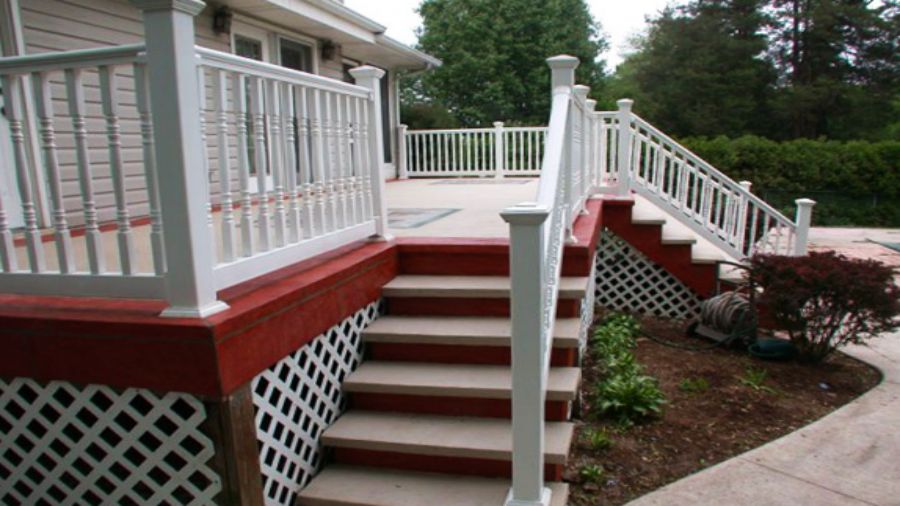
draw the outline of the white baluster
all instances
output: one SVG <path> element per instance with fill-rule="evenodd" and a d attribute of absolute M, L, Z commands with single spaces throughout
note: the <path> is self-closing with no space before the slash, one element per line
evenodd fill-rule
<path fill-rule="evenodd" d="M 65 73 L 67 89 L 69 111 L 72 122 L 76 148 L 76 156 L 83 210 L 85 221 L 85 239 L 87 248 L 89 271 L 93 274 L 99 274 L 105 272 L 104 252 L 93 190 L 93 173 L 89 156 L 88 137 L 85 120 L 85 103 L 81 69 L 67 69 Z"/>
<path fill-rule="evenodd" d="M 220 189 L 221 236 L 223 252 L 222 262 L 231 262 L 235 260 L 235 242 L 236 236 L 231 183 L 231 164 L 229 140 L 228 115 L 228 73 L 224 70 L 219 69 L 214 71 L 215 83 L 216 138 Z"/>
<path fill-rule="evenodd" d="M 134 273 L 134 245 L 133 234 L 130 221 L 121 152 L 121 131 L 118 115 L 118 89 L 114 67 L 108 66 L 100 66 L 100 82 L 103 113 L 106 119 L 107 139 L 111 174 L 116 210 L 117 236 L 120 268 L 123 275 L 130 275 Z"/>
<path fill-rule="evenodd" d="M 270 80 L 265 83 L 264 92 L 267 122 L 268 126 L 268 150 L 272 181 L 272 193 L 274 200 L 274 246 L 283 247 L 286 243 L 286 215 L 284 199 L 283 163 L 284 153 L 284 144 L 281 132 L 281 102 L 280 95 L 281 87 L 278 81 Z"/>
<path fill-rule="evenodd" d="M 14 272 L 18 270 L 17 260 L 14 242 L 10 229 L 4 202 L 0 195 L 0 272 Z"/>
<path fill-rule="evenodd" d="M 314 220 L 314 189 L 312 183 L 312 166 L 315 162 L 313 146 L 314 142 L 310 128 L 309 99 L 306 87 L 298 87 L 295 91 L 295 98 L 299 111 L 299 159 L 300 179 L 302 191 L 302 238 L 308 239 L 316 235 Z"/>
<path fill-rule="evenodd" d="M 496 178 L 503 178 L 506 168 L 504 165 L 505 160 L 504 143 L 504 123 L 499 121 L 493 123 L 494 129 L 494 170 Z"/>
<path fill-rule="evenodd" d="M 256 175 L 258 190 L 258 203 L 257 214 L 259 245 L 260 251 L 267 251 L 272 248 L 270 214 L 269 208 L 268 175 L 264 106 L 264 88 L 265 84 L 261 78 L 256 76 L 250 76 L 250 110 L 253 121 L 253 137 Z"/>
<path fill-rule="evenodd" d="M 60 272 L 64 274 L 72 273 L 76 271 L 70 230 L 68 225 L 62 187 L 55 136 L 54 123 L 54 115 L 49 75 L 43 72 L 39 72 L 32 75 L 35 106 L 40 126 L 40 134 L 44 165 L 47 173 L 53 219 L 55 241 L 57 257 Z"/>
<path fill-rule="evenodd" d="M 347 203 L 344 185 L 346 176 L 345 171 L 346 169 L 344 151 L 345 133 L 344 126 L 344 117 L 341 96 L 334 93 L 334 99 L 335 103 L 333 119 L 336 150 L 336 165 L 334 190 L 336 194 L 335 196 L 336 216 L 336 228 L 341 229 L 345 228 L 349 226 L 347 208 Z"/>
<path fill-rule="evenodd" d="M 297 179 L 299 163 L 298 158 L 298 139 L 297 124 L 299 120 L 297 116 L 297 108 L 295 100 L 295 86 L 285 84 L 286 88 L 282 98 L 282 115 L 285 128 L 285 135 L 287 142 L 285 165 L 286 181 L 289 203 L 288 218 L 287 218 L 289 234 L 288 240 L 292 243 L 298 242 L 302 236 L 301 231 L 300 206 L 298 196 L 299 185 Z"/>
<path fill-rule="evenodd" d="M 243 74 L 236 72 L 232 76 L 232 101 L 235 111 L 236 136 L 238 168 L 238 179 L 240 190 L 240 212 L 241 254 L 244 258 L 253 256 L 255 249 L 253 209 L 253 197 L 251 186 L 251 170 L 250 147 L 248 125 L 249 118 L 247 96 L 249 89 L 249 82 Z"/>
<path fill-rule="evenodd" d="M 321 92 L 317 89 L 313 89 L 311 96 L 312 101 L 310 114 L 311 120 L 312 144 L 312 170 L 315 177 L 315 208 L 314 213 L 316 234 L 324 234 L 331 231 L 327 226 L 324 186 L 326 163 L 326 141 L 324 137 Z"/>
<path fill-rule="evenodd" d="M 151 247 L 155 274 L 160 276 L 166 273 L 166 261 L 162 220 L 161 218 L 159 188 L 158 183 L 153 131 L 153 124 L 147 78 L 146 64 L 136 62 L 134 69 L 137 109 L 140 120 L 145 183 L 147 188 L 150 224 L 151 229 L 150 233 Z"/>

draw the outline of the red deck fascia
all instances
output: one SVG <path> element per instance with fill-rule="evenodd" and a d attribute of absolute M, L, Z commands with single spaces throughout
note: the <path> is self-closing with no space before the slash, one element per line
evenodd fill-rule
<path fill-rule="evenodd" d="M 416 255 L 439 260 L 443 268 L 458 274 L 472 268 L 472 255 L 489 254 L 496 260 L 490 263 L 508 271 L 508 242 L 504 239 L 455 239 L 407 238 L 389 242 L 359 242 L 219 292 L 219 298 L 229 304 L 230 309 L 205 319 L 170 319 L 157 316 L 166 307 L 163 301 L 9 295 L 0 294 L 0 378 L 27 377 L 40 381 L 63 380 L 81 384 L 96 383 L 122 388 L 135 387 L 163 391 L 178 391 L 214 399 L 226 396 L 261 372 L 367 304 L 379 298 L 384 285 L 402 271 L 404 261 L 416 263 Z M 589 215 L 578 218 L 574 231 L 579 243 L 565 246 L 565 265 L 569 275 L 587 275 L 600 230 L 601 200 L 591 200 L 588 204 Z"/>

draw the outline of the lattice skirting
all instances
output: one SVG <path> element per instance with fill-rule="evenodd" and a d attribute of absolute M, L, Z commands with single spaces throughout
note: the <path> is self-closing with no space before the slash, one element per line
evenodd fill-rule
<path fill-rule="evenodd" d="M 67 382 L 55 381 L 42 384 L 27 378 L 16 378 L 9 381 L 0 380 L 0 500 L 5 505 L 67 504 L 88 505 L 111 504 L 173 504 L 182 505 L 211 504 L 221 489 L 221 479 L 207 464 L 214 453 L 213 442 L 201 432 L 200 425 L 207 417 L 202 401 L 188 394 L 170 393 L 161 396 L 144 389 L 115 390 L 101 385 L 77 386 Z"/>
<path fill-rule="evenodd" d="M 381 300 L 369 304 L 254 378 L 252 386 L 265 499 L 267 505 L 293 505 L 297 494 L 312 478 L 321 462 L 321 434 L 344 411 L 345 399 L 341 387 L 342 381 L 360 365 L 362 357 L 361 331 L 382 313 Z"/>
<path fill-rule="evenodd" d="M 595 259 L 595 295 L 597 304 L 608 309 L 632 312 L 670 318 L 695 318 L 699 313 L 700 300 L 695 293 L 667 271 L 608 229 L 603 229 Z"/>

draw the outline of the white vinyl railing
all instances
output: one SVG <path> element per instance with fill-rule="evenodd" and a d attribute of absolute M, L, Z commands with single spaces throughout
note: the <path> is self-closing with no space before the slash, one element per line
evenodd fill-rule
<path fill-rule="evenodd" d="M 587 143 L 583 143 L 588 106 L 584 88 L 573 90 L 574 72 L 579 60 L 570 56 L 557 56 L 547 60 L 552 70 L 553 95 L 550 119 L 538 190 L 535 201 L 508 208 L 500 214 L 510 225 L 510 259 L 512 342 L 512 378 L 513 484 L 506 502 L 507 506 L 546 505 L 550 503 L 550 490 L 544 486 L 544 408 L 564 244 L 571 235 L 572 225 L 591 189 L 587 189 L 584 156 L 588 154 Z"/>
<path fill-rule="evenodd" d="M 143 14 L 147 44 L 0 58 L 0 76 L 9 131 L 18 188 L 0 195 L 0 292 L 167 299 L 166 317 L 203 317 L 228 307 L 217 299 L 217 291 L 357 240 L 386 234 L 386 213 L 379 159 L 382 141 L 379 81 L 384 72 L 371 66 L 351 70 L 358 86 L 195 46 L 193 19 L 202 3 L 157 8 L 151 1 Z M 39 195 L 46 187 L 49 209 L 41 210 Z M 38 137 L 38 151 L 30 152 L 26 137 Z M 21 217 L 22 227 L 14 229 L 10 219 Z"/>
<path fill-rule="evenodd" d="M 543 157 L 547 127 L 505 127 L 502 122 L 495 122 L 493 128 L 434 130 L 407 130 L 401 126 L 401 146 L 405 146 L 401 163 L 400 178 L 487 176 L 534 176 L 540 174 L 540 164 Z"/>
<path fill-rule="evenodd" d="M 736 259 L 742 259 L 758 252 L 772 253 L 786 255 L 805 254 L 812 202 L 805 199 L 799 199 L 797 221 L 790 220 L 750 191 L 750 184 L 736 182 L 636 115 L 630 113 L 630 127 L 622 140 L 629 144 L 625 158 L 628 165 L 628 188 L 646 198 Z"/>

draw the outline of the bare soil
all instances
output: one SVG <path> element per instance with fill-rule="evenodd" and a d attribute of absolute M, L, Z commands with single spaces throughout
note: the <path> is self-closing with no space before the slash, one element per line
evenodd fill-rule
<path fill-rule="evenodd" d="M 591 414 L 591 392 L 599 377 L 595 360 L 587 354 L 584 365 L 582 416 L 577 421 L 577 437 L 565 476 L 571 484 L 570 504 L 574 506 L 619 505 L 688 475 L 778 438 L 812 422 L 861 395 L 880 381 L 880 373 L 873 368 L 841 353 L 834 353 L 826 363 L 813 366 L 792 361 L 778 362 L 756 359 L 743 350 L 717 348 L 705 351 L 692 351 L 669 347 L 642 336 L 635 353 L 646 373 L 657 378 L 668 400 L 663 413 L 658 419 L 623 429 L 611 420 L 599 419 Z M 644 333 L 689 346 L 702 345 L 703 341 L 685 336 L 686 322 L 645 318 L 642 322 Z M 593 450 L 584 434 L 589 430 L 608 430 L 613 443 L 605 450 Z M 745 383 L 748 367 L 768 371 L 763 388 L 755 388 Z M 580 470 L 589 465 L 603 466 L 603 478 L 591 480 L 582 478 Z M 691 392 L 680 386 L 684 379 L 706 379 L 709 388 Z"/>

